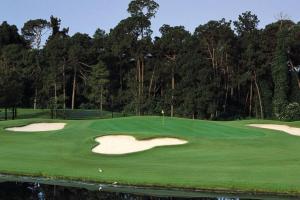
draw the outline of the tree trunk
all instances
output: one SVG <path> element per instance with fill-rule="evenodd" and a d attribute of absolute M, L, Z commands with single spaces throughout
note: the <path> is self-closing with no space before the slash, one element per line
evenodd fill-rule
<path fill-rule="evenodd" d="M 37 98 L 38 92 L 37 83 L 40 78 L 40 76 L 39 78 L 41 70 L 39 56 L 39 50 L 38 52 L 35 58 L 36 58 L 36 59 L 38 74 L 35 73 L 34 75 L 35 83 L 35 90 L 34 105 L 34 111 L 37 107 Z"/>
<path fill-rule="evenodd" d="M 12 120 L 16 119 L 15 118 L 14 106 L 13 108 L 12 106 Z"/>
<path fill-rule="evenodd" d="M 7 107 L 5 107 L 5 120 L 7 120 Z"/>
<path fill-rule="evenodd" d="M 63 70 L 63 107 L 64 111 L 66 108 L 66 87 L 65 72 L 65 59 L 64 57 Z"/>
<path fill-rule="evenodd" d="M 123 80 L 122 75 L 122 66 L 120 63 L 119 74 L 119 82 L 121 91 L 123 91 L 123 81 L 122 78 Z"/>
<path fill-rule="evenodd" d="M 138 114 L 140 117 L 140 111 L 141 95 L 141 67 L 140 58 L 138 58 L 137 69 L 138 67 L 137 71 L 138 69 L 138 101 L 137 105 L 138 103 L 137 108 Z"/>
<path fill-rule="evenodd" d="M 54 87 L 54 116 L 56 119 L 57 115 L 57 85 L 55 80 Z"/>
<path fill-rule="evenodd" d="M 75 99 L 76 85 L 76 79 L 77 71 L 76 68 L 74 72 L 73 82 L 72 95 L 72 99 L 71 108 L 73 111 L 75 103 Z"/>
<path fill-rule="evenodd" d="M 171 117 L 175 116 L 174 115 L 174 98 L 175 82 L 175 76 L 174 78 L 175 74 L 175 68 L 174 70 L 176 63 L 176 55 L 166 55 L 166 56 L 172 63 L 173 64 L 171 68 L 171 74 L 172 78 L 171 83 Z"/>
<path fill-rule="evenodd" d="M 37 90 L 37 86 L 35 86 L 35 90 L 34 101 L 34 110 L 36 110 L 37 106 L 37 95 L 38 91 Z"/>
<path fill-rule="evenodd" d="M 172 67 L 172 89 L 171 104 L 171 117 L 175 116 L 174 115 L 174 104 L 173 106 L 174 100 L 174 96 L 175 84 L 174 71 L 174 67 Z"/>
<path fill-rule="evenodd" d="M 149 98 L 151 95 L 151 91 L 154 77 L 155 71 L 155 65 L 154 67 L 150 81 L 148 94 Z"/>
<path fill-rule="evenodd" d="M 111 97 L 111 107 L 112 115 L 112 119 L 114 116 L 114 100 L 112 94 Z"/>
<path fill-rule="evenodd" d="M 142 56 L 141 63 L 141 92 L 140 103 L 141 105 L 144 101 L 144 59 Z M 142 113 L 143 115 L 143 112 L 140 108 L 140 114 Z"/>
<path fill-rule="evenodd" d="M 226 52 L 225 60 L 226 64 L 225 79 L 225 90 L 226 90 L 225 94 L 224 107 L 223 105 L 224 110 L 222 111 L 226 112 L 228 98 L 229 88 L 229 68 L 227 62 L 228 64 L 228 55 Z"/>
<path fill-rule="evenodd" d="M 298 86 L 300 90 L 300 80 L 298 76 L 297 74 L 297 76 Z"/>
<path fill-rule="evenodd" d="M 296 77 L 299 89 L 300 89 L 300 81 L 299 77 L 298 72 L 294 72 L 294 73 Z"/>
<path fill-rule="evenodd" d="M 229 88 L 227 83 L 226 85 L 226 90 L 224 103 L 223 108 L 224 110 L 222 111 L 226 112 L 227 102 L 228 98 L 228 94 Z"/>
<path fill-rule="evenodd" d="M 51 115 L 51 119 L 55 118 L 53 116 L 53 109 L 52 107 L 50 111 Z"/>
<path fill-rule="evenodd" d="M 252 95 L 253 91 L 253 84 L 251 79 L 250 92 L 249 107 L 249 116 L 251 116 L 252 112 L 252 97 L 253 93 Z"/>
<path fill-rule="evenodd" d="M 254 77 L 254 81 L 256 88 L 258 96 L 260 107 L 261 119 L 265 118 L 264 117 L 264 115 L 262 103 L 260 90 L 257 83 L 256 73 L 254 72 L 255 73 Z"/>
<path fill-rule="evenodd" d="M 245 101 L 244 106 L 245 104 L 244 109 L 245 113 L 247 110 L 247 106 L 249 94 L 249 90 L 246 95 Z"/>
<path fill-rule="evenodd" d="M 144 59 L 143 57 L 141 60 L 141 93 L 142 97 L 141 95 L 141 100 L 143 100 L 144 86 L 144 70 L 145 66 Z"/>
<path fill-rule="evenodd" d="M 103 108 L 103 89 L 101 86 L 100 95 L 100 110 L 102 114 Z"/>
<path fill-rule="evenodd" d="M 290 59 L 288 63 L 290 64 L 290 65 L 292 72 L 295 72 L 292 74 L 295 74 L 297 81 L 299 89 L 300 89 L 300 79 L 298 74 L 299 73 L 295 71 L 295 68 L 293 63 Z"/>

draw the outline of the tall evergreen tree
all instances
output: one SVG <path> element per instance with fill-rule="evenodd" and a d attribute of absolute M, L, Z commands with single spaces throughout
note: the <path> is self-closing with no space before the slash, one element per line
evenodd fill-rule
<path fill-rule="evenodd" d="M 109 80 L 109 72 L 105 64 L 101 61 L 99 61 L 96 65 L 92 66 L 91 74 L 88 79 L 88 84 L 91 89 L 88 96 L 89 100 L 97 105 L 99 105 L 99 108 L 102 113 L 103 110 L 103 105 L 106 101 L 107 98 L 108 100 L 108 93 L 107 88 Z"/>
<path fill-rule="evenodd" d="M 277 43 L 274 63 L 272 67 L 272 74 L 274 85 L 273 107 L 273 111 L 275 116 L 278 117 L 288 103 L 288 69 L 287 64 L 288 60 L 287 56 L 288 34 L 288 30 L 284 28 L 285 29 L 279 30 L 277 37 Z"/>
<path fill-rule="evenodd" d="M 34 54 L 34 62 L 30 64 L 30 76 L 31 76 L 33 80 L 34 92 L 34 97 L 33 108 L 35 109 L 37 108 L 38 88 L 40 84 L 41 86 L 41 73 L 42 69 L 40 65 L 40 51 L 42 39 L 44 35 L 48 30 L 50 27 L 49 21 L 41 19 L 37 19 L 35 20 L 30 20 L 25 23 L 21 31 L 23 36 L 28 43 L 32 46 L 33 50 L 31 54 Z"/>

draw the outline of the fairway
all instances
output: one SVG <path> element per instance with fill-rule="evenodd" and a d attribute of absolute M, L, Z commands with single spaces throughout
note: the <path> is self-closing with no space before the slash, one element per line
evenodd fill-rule
<path fill-rule="evenodd" d="M 286 123 L 274 121 L 251 120 L 223 122 L 193 120 L 177 118 L 165 118 L 163 122 L 161 117 L 129 117 L 125 118 L 91 120 L 61 120 L 29 119 L 0 122 L 0 172 L 3 173 L 95 181 L 106 183 L 118 182 L 119 184 L 206 189 L 218 189 L 273 192 L 300 192 L 300 137 L 273 130 L 250 127 L 246 124 L 283 124 L 295 127 L 300 127 L 300 122 Z M 135 137 L 139 140 L 166 137 L 178 138 L 189 142 L 183 145 L 156 147 L 145 151 L 123 155 L 105 155 L 92 153 L 92 148 L 99 144 L 94 139 L 106 135 L 127 135 Z M 44 122 L 67 123 L 63 130 L 44 132 L 12 132 L 4 129 L 8 127 L 18 126 Z"/>

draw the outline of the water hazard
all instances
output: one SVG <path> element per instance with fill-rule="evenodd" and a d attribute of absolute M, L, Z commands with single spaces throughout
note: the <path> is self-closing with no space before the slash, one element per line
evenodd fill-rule
<path fill-rule="evenodd" d="M 25 177 L 5 175 L 0 175 L 0 199 L 3 200 L 86 200 L 84 199 L 93 200 L 187 200 L 189 199 L 210 200 L 270 200 L 281 199 L 286 200 L 299 199 L 299 197 L 278 196 L 245 194 L 230 194 L 212 193 L 200 191 L 158 188 L 135 187 L 131 186 L 123 186 L 115 184 L 108 184 L 88 183 L 76 181 L 57 180 L 42 178 Z"/>

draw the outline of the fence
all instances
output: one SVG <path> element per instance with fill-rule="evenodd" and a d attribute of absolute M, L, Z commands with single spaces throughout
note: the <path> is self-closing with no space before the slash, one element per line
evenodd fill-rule
<path fill-rule="evenodd" d="M 133 114 L 127 114 L 118 112 L 106 111 L 83 109 L 73 109 L 75 110 L 67 109 L 59 109 L 55 110 L 47 109 L 28 109 L 21 108 L 17 109 L 17 115 L 16 119 L 27 119 L 31 118 L 50 119 L 65 119 L 69 120 L 86 119 L 100 119 L 115 118 L 120 117 L 133 116 Z M 4 109 L 0 109 L 0 120 L 5 120 L 5 111 Z M 7 118 L 8 120 L 12 119 L 12 110 L 8 109 L 7 112 Z"/>

